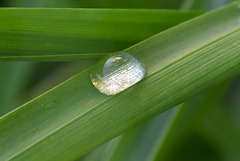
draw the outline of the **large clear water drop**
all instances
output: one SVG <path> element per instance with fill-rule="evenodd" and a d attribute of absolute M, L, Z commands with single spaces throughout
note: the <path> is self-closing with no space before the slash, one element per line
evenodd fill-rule
<path fill-rule="evenodd" d="M 117 53 L 109 55 L 110 56 L 105 57 L 99 61 L 99 62 L 92 71 L 90 75 L 91 80 L 93 84 L 100 92 L 105 94 L 108 95 L 114 95 L 128 88 L 143 79 L 146 73 L 146 70 L 144 65 L 139 59 L 132 55 L 128 53 L 124 52 L 117 52 Z"/>

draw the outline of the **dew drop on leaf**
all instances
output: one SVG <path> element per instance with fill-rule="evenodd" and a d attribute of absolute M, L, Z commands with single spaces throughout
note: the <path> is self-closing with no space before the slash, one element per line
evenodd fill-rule
<path fill-rule="evenodd" d="M 139 59 L 132 55 L 128 53 L 124 52 L 117 52 L 101 59 L 98 63 L 92 70 L 90 77 L 93 85 L 102 93 L 108 95 L 114 95 L 128 88 L 143 79 L 146 73 L 146 70 L 144 65 Z"/>

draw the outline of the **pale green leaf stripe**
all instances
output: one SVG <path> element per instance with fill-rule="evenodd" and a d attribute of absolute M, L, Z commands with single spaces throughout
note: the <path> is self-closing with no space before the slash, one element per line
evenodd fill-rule
<path fill-rule="evenodd" d="M 134 46 L 126 51 L 134 54 L 144 62 L 148 70 L 148 75 L 146 79 L 125 91 L 115 96 L 106 96 L 102 94 L 94 88 L 90 81 L 89 76 L 90 69 L 79 74 L 44 94 L 13 111 L 0 119 L 0 150 L 2 154 L 0 160 L 59 160 L 73 160 L 106 141 L 118 135 L 128 129 L 144 121 L 185 100 L 196 93 L 212 85 L 220 82 L 240 72 L 240 21 L 240 11 L 238 3 L 234 3 L 224 8 L 205 14 L 178 26 L 164 32 Z"/>
<path fill-rule="evenodd" d="M 0 26 L 0 60 L 52 60 L 73 60 L 85 58 L 97 58 L 101 57 L 107 53 L 122 50 L 144 39 L 168 28 L 195 17 L 202 13 L 197 11 L 154 10 L 136 9 L 47 9 L 5 8 L 0 8 L 0 17 L 1 21 Z"/>

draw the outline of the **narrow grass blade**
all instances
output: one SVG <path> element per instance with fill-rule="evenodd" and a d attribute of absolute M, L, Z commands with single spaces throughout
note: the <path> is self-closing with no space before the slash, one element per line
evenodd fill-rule
<path fill-rule="evenodd" d="M 177 9 L 180 4 L 182 0 L 167 0 L 169 1 L 163 0 L 157 0 L 159 1 L 153 0 L 147 0 L 149 1 L 143 0 L 123 0 L 119 1 L 105 0 L 90 0 L 92 1 L 86 0 L 77 1 L 75 0 L 60 0 L 62 1 L 56 0 L 39 0 L 35 1 L 29 0 L 8 0 L 3 3 L 5 8 L 6 7 L 56 7 L 60 8 L 64 7 L 68 7 L 73 8 L 71 7 L 84 8 L 142 8 L 155 9 L 164 8 L 164 9 L 168 8 L 172 9 L 175 8 Z"/>
<path fill-rule="evenodd" d="M 1 21 L 0 26 L 0 60 L 34 60 L 41 61 L 74 60 L 85 58 L 99 58 L 107 53 L 121 50 L 134 44 L 144 39 L 168 28 L 197 16 L 202 12 L 190 11 L 159 10 L 129 9 L 52 9 L 8 8 L 0 8 L 0 17 Z"/>

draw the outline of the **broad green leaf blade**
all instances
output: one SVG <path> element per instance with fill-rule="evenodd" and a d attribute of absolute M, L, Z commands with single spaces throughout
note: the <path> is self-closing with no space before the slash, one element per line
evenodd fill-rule
<path fill-rule="evenodd" d="M 76 161 L 107 161 L 114 160 L 112 161 L 122 160 L 116 158 L 121 158 L 125 161 L 131 160 L 144 161 L 150 157 L 148 156 L 154 155 L 157 151 L 155 144 L 160 140 L 164 139 L 168 129 L 172 126 L 171 121 L 175 120 L 176 116 L 179 111 L 178 109 L 174 108 L 163 113 L 148 121 L 139 127 L 134 129 L 119 136 L 99 147 L 85 156 L 83 160 L 81 156 L 81 158 Z M 62 81 L 68 76 L 82 68 L 85 62 L 92 64 L 92 60 L 83 60 L 79 63 L 75 63 L 70 66 L 65 66 L 59 69 L 59 72 L 53 74 L 39 85 L 37 87 L 34 91 L 34 95 L 42 93 L 42 92 L 47 90 L 54 84 L 62 80 Z"/>
<path fill-rule="evenodd" d="M 138 44 L 126 50 L 126 51 L 134 54 L 144 62 L 148 71 L 148 76 L 143 81 L 123 92 L 114 96 L 107 96 L 102 94 L 91 84 L 89 76 L 90 69 L 79 74 L 44 94 L 13 111 L 0 119 L 0 151 L 4 154 L 0 156 L 1 160 L 54 160 L 71 160 L 75 159 L 110 139 L 154 116 L 180 103 L 198 92 L 222 81 L 240 72 L 240 42 L 239 38 L 240 34 L 240 14 L 239 3 L 234 3 L 226 7 L 201 16 L 166 31 Z"/>
<path fill-rule="evenodd" d="M 69 60 L 74 60 L 82 58 L 97 58 L 101 57 L 107 53 L 121 50 L 170 27 L 195 17 L 202 12 L 186 12 L 170 10 L 146 10 L 142 9 L 138 10 L 130 9 L 35 9 L 0 8 L 0 17 L 1 21 L 0 26 L 0 60 Z"/>

